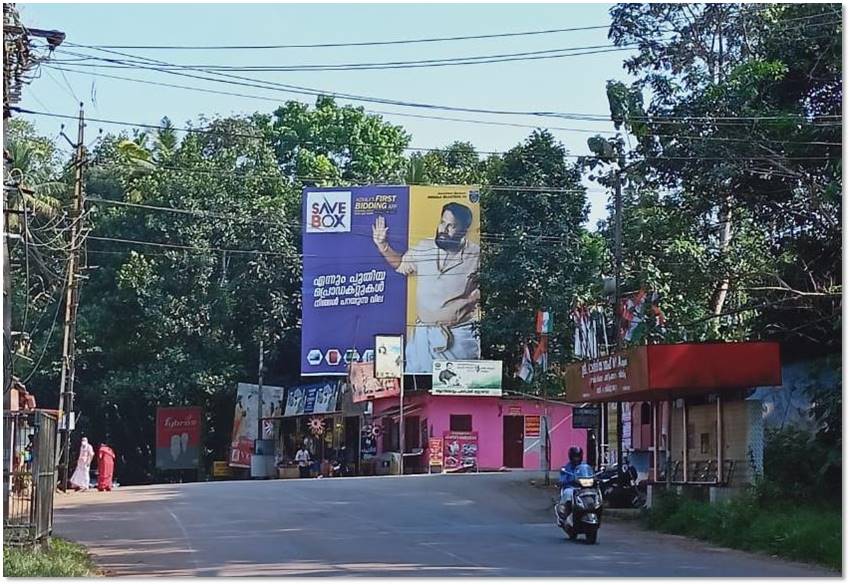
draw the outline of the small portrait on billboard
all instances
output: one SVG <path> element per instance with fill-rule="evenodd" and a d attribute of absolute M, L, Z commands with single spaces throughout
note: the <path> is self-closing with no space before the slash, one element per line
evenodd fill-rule
<path fill-rule="evenodd" d="M 454 365 L 450 362 L 446 362 L 443 370 L 439 374 L 438 378 L 440 383 L 447 386 L 456 386 L 460 384 L 460 378 L 454 370 Z"/>
<path fill-rule="evenodd" d="M 387 263 L 398 272 L 416 280 L 415 324 L 410 324 L 405 351 L 407 372 L 430 372 L 434 360 L 452 360 L 475 359 L 479 357 L 480 347 L 474 324 L 478 317 L 480 247 L 466 238 L 473 221 L 473 211 L 467 206 L 456 201 L 443 205 L 439 216 L 434 218 L 435 226 L 434 236 L 423 239 L 404 252 L 396 251 L 389 245 L 388 234 L 391 227 L 384 216 L 378 216 L 372 228 L 374 244 Z"/>

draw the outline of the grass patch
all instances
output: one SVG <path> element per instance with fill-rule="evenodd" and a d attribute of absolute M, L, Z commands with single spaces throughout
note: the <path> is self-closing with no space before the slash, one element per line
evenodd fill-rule
<path fill-rule="evenodd" d="M 3 546 L 3 573 L 5 577 L 92 577 L 100 574 L 83 546 L 63 539 L 52 538 L 49 549 L 45 550 L 35 549 L 28 547 L 21 547 Z"/>
<path fill-rule="evenodd" d="M 722 504 L 711 504 L 666 493 L 644 517 L 644 522 L 648 528 L 664 532 L 693 537 L 740 550 L 768 553 L 792 560 L 819 564 L 839 571 L 842 566 L 842 519 L 840 506 L 807 506 L 798 500 L 792 504 L 765 504 L 750 495 Z"/>

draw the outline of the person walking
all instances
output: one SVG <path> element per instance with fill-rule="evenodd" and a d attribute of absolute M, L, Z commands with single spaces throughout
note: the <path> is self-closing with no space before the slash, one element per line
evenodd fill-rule
<path fill-rule="evenodd" d="M 111 491 L 113 482 L 114 464 L 116 456 L 113 450 L 103 442 L 99 448 L 97 453 L 98 461 L 98 478 L 97 487 L 98 491 Z"/>
<path fill-rule="evenodd" d="M 310 464 L 311 456 L 305 442 L 297 452 L 295 459 L 299 469 L 299 478 L 310 478 Z"/>
<path fill-rule="evenodd" d="M 71 486 L 76 490 L 87 491 L 90 486 L 90 472 L 91 464 L 94 458 L 94 452 L 93 448 L 89 443 L 86 437 L 82 437 L 77 464 L 75 471 L 70 480 Z"/>

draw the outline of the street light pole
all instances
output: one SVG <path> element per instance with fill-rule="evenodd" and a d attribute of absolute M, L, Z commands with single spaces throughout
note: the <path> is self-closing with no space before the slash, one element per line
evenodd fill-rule
<path fill-rule="evenodd" d="M 404 443 L 405 439 L 404 418 L 404 392 L 405 388 L 404 381 L 404 336 L 401 336 L 400 349 L 401 360 L 400 373 L 400 387 L 399 404 L 400 408 L 399 413 L 399 450 L 400 454 L 399 471 L 399 475 L 403 477 L 404 469 Z"/>

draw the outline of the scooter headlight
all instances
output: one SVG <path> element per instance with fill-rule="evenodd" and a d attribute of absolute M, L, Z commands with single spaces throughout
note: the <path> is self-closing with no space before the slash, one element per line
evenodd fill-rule
<path fill-rule="evenodd" d="M 592 487 L 593 485 L 594 480 L 591 478 L 579 478 L 578 481 L 579 485 L 586 488 L 588 487 Z"/>

